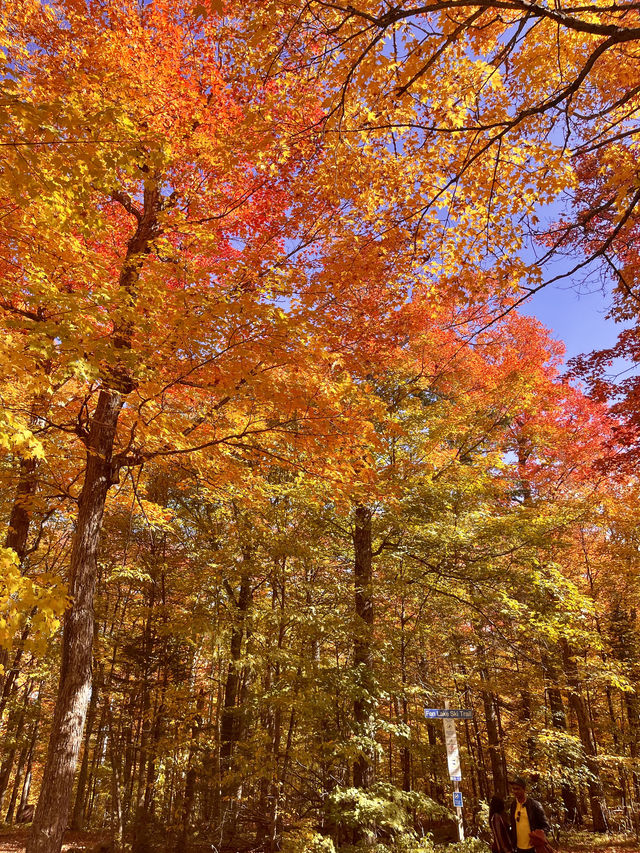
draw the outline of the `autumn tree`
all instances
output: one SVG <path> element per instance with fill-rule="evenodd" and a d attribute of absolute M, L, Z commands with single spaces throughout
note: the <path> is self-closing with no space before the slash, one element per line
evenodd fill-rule
<path fill-rule="evenodd" d="M 231 35 L 225 43 L 215 37 L 216 21 L 196 22 L 172 4 L 80 11 L 71 2 L 47 9 L 29 3 L 10 5 L 4 27 L 22 37 L 5 48 L 11 69 L 4 81 L 9 107 L 4 115 L 8 139 L 6 181 L 8 247 L 3 308 L 21 375 L 32 375 L 54 394 L 38 423 L 58 441 L 68 435 L 69 499 L 78 504 L 69 568 L 70 607 L 66 614 L 60 689 L 30 850 L 58 849 L 66 821 L 74 769 L 90 695 L 97 552 L 107 494 L 125 470 L 155 457 L 219 449 L 220 456 L 267 451 L 263 438 L 292 432 L 301 446 L 318 431 L 340 438 L 340 428 L 325 426 L 339 411 L 343 384 L 332 390 L 331 361 L 323 380 L 317 371 L 333 341 L 318 342 L 315 311 L 332 289 L 316 256 L 315 267 L 289 263 L 292 239 L 299 248 L 314 241 L 314 229 L 330 228 L 336 205 L 320 189 L 312 202 L 293 180 L 308 181 L 307 162 L 318 147 L 307 118 L 317 102 L 297 85 L 294 100 L 284 96 L 290 84 L 253 87 L 248 68 L 234 64 Z M 377 283 L 386 264 L 379 252 L 364 249 L 363 284 Z"/>

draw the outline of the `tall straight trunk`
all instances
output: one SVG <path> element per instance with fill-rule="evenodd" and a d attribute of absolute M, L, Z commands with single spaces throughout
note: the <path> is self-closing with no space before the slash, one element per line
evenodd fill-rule
<path fill-rule="evenodd" d="M 281 743 L 284 728 L 282 706 L 278 703 L 270 719 L 272 767 L 272 773 L 269 787 L 268 834 L 265 840 L 265 853 L 274 853 L 279 847 L 278 835 L 281 811 L 281 802 L 283 785 L 280 773 Z M 287 618 L 285 607 L 287 590 L 285 568 L 287 558 L 283 558 L 278 567 L 280 569 L 279 596 L 280 615 L 277 646 L 278 656 L 274 666 L 274 677 L 276 686 L 280 679 L 280 663 L 281 655 L 285 645 Z M 277 589 L 274 583 L 274 605 L 277 599 Z"/>
<path fill-rule="evenodd" d="M 467 747 L 471 760 L 471 780 L 474 799 L 489 799 L 486 786 L 486 771 L 484 767 L 484 758 L 481 748 L 477 720 L 474 715 L 475 724 L 472 736 L 472 728 L 468 720 L 464 721 Z M 465 681 L 464 688 L 460 692 L 466 708 L 473 708 L 473 703 L 470 684 Z M 461 671 L 466 679 L 466 668 L 461 665 Z"/>
<path fill-rule="evenodd" d="M 82 830 L 84 827 L 84 810 L 86 795 L 86 789 L 89 772 L 90 741 L 93 733 L 99 690 L 97 683 L 92 691 L 88 712 L 82 760 L 76 788 L 76 792 L 71 823 L 71 828 L 75 830 Z"/>
<path fill-rule="evenodd" d="M 591 774 L 588 785 L 593 824 L 594 832 L 608 832 L 608 826 L 606 817 L 604 796 L 599 769 L 596 759 L 596 749 L 591 720 L 588 713 L 587 705 L 583 696 L 576 663 L 567 640 L 563 638 L 560 642 L 564 667 L 570 689 L 569 696 L 570 705 L 577 719 L 579 735 L 586 758 L 587 766 Z"/>
<path fill-rule="evenodd" d="M 122 803 L 121 790 L 121 752 L 117 749 L 115 728 L 109 700 L 107 698 L 106 708 L 108 727 L 108 734 L 109 756 L 111 767 L 111 812 L 112 828 L 116 849 L 122 848 L 124 832 Z"/>
<path fill-rule="evenodd" d="M 41 711 L 41 705 L 39 699 L 36 718 L 34 722 L 33 729 L 30 741 L 26 764 L 26 768 L 18 810 L 16 817 L 19 822 L 28 803 L 32 774 L 33 758 L 38 735 Z M 41 695 L 42 687 L 41 683 L 39 692 Z"/>
<path fill-rule="evenodd" d="M 9 700 L 14 696 L 18 686 L 18 676 L 20 672 L 20 664 L 24 651 L 26 641 L 30 633 L 30 619 L 23 627 L 11 666 L 7 672 L 0 696 L 0 720 L 2 719 Z M 30 616 L 33 616 L 35 612 L 35 607 L 31 612 Z M 6 664 L 6 656 L 4 660 Z"/>
<path fill-rule="evenodd" d="M 353 709 L 354 721 L 358 735 L 367 741 L 373 737 L 373 631 L 374 617 L 372 581 L 372 514 L 370 509 L 359 504 L 355 511 L 355 522 L 353 535 L 354 557 L 354 580 L 356 628 L 354 638 L 354 666 L 357 680 L 356 693 Z M 363 748 L 353 767 L 353 781 L 356 788 L 368 789 L 374 782 L 374 750 L 372 744 Z"/>
<path fill-rule="evenodd" d="M 167 678 L 166 668 L 165 670 L 164 683 L 159 703 L 156 707 L 154 715 L 151 739 L 147 762 L 144 801 L 144 812 L 148 820 L 154 820 L 155 812 L 156 768 L 159 745 L 164 731 L 166 710 L 165 702 Z"/>
<path fill-rule="evenodd" d="M 144 814 L 146 820 L 153 822 L 155 818 L 156 769 L 160 742 L 163 734 L 166 719 L 166 694 L 169 680 L 167 639 L 168 633 L 166 618 L 166 602 L 164 573 L 161 571 L 159 582 L 160 600 L 162 607 L 161 614 L 164 625 L 164 639 L 157 655 L 162 663 L 162 677 L 160 681 L 160 694 L 154 703 L 153 722 L 147 760 L 144 802 Z"/>
<path fill-rule="evenodd" d="M 118 419 L 123 403 L 123 395 L 112 389 L 104 388 L 100 391 L 87 442 L 87 457 L 85 478 L 78 505 L 78 516 L 71 554 L 71 588 L 72 604 L 65 614 L 61 671 L 59 685 L 41 790 L 27 847 L 27 853 L 59 853 L 69 814 L 75 771 L 91 690 L 91 671 L 94 624 L 93 608 L 97 574 L 97 551 L 107 493 L 112 481 L 112 458 Z"/>
<path fill-rule="evenodd" d="M 535 740 L 533 736 L 533 716 L 531 708 L 531 694 L 528 689 L 521 690 L 522 710 L 522 717 L 527 730 L 527 736 L 526 740 L 527 746 L 528 762 L 530 767 L 534 767 L 535 763 Z"/>
<path fill-rule="evenodd" d="M 507 792 L 507 781 L 502 758 L 501 742 L 498 721 L 496 713 L 495 699 L 493 693 L 485 687 L 489 680 L 488 670 L 485 666 L 480 672 L 483 683 L 481 693 L 485 714 L 485 722 L 487 737 L 488 751 L 491 769 L 494 793 L 504 798 Z"/>
<path fill-rule="evenodd" d="M 236 832 L 235 819 L 240 792 L 241 784 L 232 774 L 234 757 L 241 730 L 238 708 L 241 698 L 241 672 L 242 644 L 244 635 L 246 618 L 250 608 L 252 595 L 251 578 L 246 570 L 241 580 L 237 600 L 231 589 L 227 590 L 235 610 L 230 645 L 230 657 L 224 690 L 223 705 L 220 727 L 220 771 L 221 781 L 220 790 L 221 800 L 219 814 L 223 844 L 227 844 Z M 245 564 L 250 559 L 245 553 Z"/>
<path fill-rule="evenodd" d="M 186 775 L 184 793 L 182 801 L 182 813 L 180 817 L 180 827 L 175 849 L 177 853 L 182 853 L 189 848 L 191 824 L 195 804 L 197 773 L 196 757 L 205 706 L 205 689 L 200 688 L 196 702 L 196 715 L 193 720 L 191 728 L 188 758 L 188 767 Z"/>
<path fill-rule="evenodd" d="M 479 723 L 476 714 L 473 715 L 472 724 L 478 759 L 476 765 L 477 770 L 478 784 L 481 795 L 484 799 L 490 799 L 488 775 Z M 472 706 L 469 699 L 469 707 Z"/>
<path fill-rule="evenodd" d="M 471 735 L 471 729 L 469 725 L 469 720 L 464 720 L 465 732 L 465 739 L 467 747 L 471 760 L 472 767 L 470 777 L 472 788 L 472 796 L 474 801 L 481 799 L 486 799 L 484 793 L 480 787 L 480 783 L 476 758 L 476 750 Z"/>
<path fill-rule="evenodd" d="M 259 788 L 258 807 L 259 816 L 256 822 L 256 846 L 260 845 L 266 853 L 274 853 L 278 848 L 278 829 L 280 821 L 280 807 L 282 792 L 280 769 L 281 743 L 284 728 L 281 704 L 265 708 L 261 715 L 261 723 L 269 742 L 269 759 L 265 764 Z M 285 577 L 286 557 L 275 560 L 271 580 L 271 606 L 273 615 L 279 607 L 276 660 L 272 662 L 272 654 L 267 651 L 265 663 L 263 687 L 264 693 L 269 693 L 273 685 L 278 685 L 280 678 L 280 656 L 285 644 L 286 622 L 285 604 L 287 591 Z"/>
<path fill-rule="evenodd" d="M 135 777 L 135 746 L 133 736 L 133 731 L 132 720 L 130 715 L 135 703 L 132 695 L 128 704 L 128 712 L 125 711 L 124 731 L 123 738 L 124 742 L 123 746 L 124 756 L 123 779 L 124 800 L 123 804 L 125 824 L 129 819 L 133 798 L 133 788 Z"/>
<path fill-rule="evenodd" d="M 7 725 L 6 736 L 6 740 L 8 745 L 4 752 L 4 758 L 0 767 L 0 810 L 6 792 L 8 788 L 18 743 L 20 742 L 25 720 L 26 707 L 29 700 L 29 691 L 28 687 L 25 691 L 23 704 L 10 717 Z"/>
<path fill-rule="evenodd" d="M 609 634 L 614 655 L 624 666 L 635 689 L 623 693 L 623 701 L 628 723 L 628 735 L 622 738 L 624 744 L 628 743 L 629 753 L 632 759 L 631 769 L 635 799 L 640 799 L 640 691 L 640 662 L 636 640 L 638 626 L 638 614 L 634 607 L 627 607 L 622 597 L 614 603 L 610 616 Z"/>
<path fill-rule="evenodd" d="M 22 746 L 16 768 L 13 787 L 7 812 L 6 819 L 6 824 L 12 824 L 13 822 L 15 808 L 22 781 L 24 775 L 25 767 L 29 750 L 29 744 L 27 743 Z"/>
<path fill-rule="evenodd" d="M 402 697 L 402 721 L 406 731 L 410 731 L 409 726 L 409 711 L 407 695 L 407 686 L 408 682 L 407 667 L 407 657 L 406 650 L 407 646 L 406 625 L 408 621 L 405 611 L 405 603 L 403 598 L 401 613 L 401 632 L 400 655 L 401 677 L 403 690 Z M 411 751 L 408 738 L 402 746 L 401 760 L 402 768 L 402 782 L 403 790 L 410 791 L 412 787 L 411 770 Z"/>
<path fill-rule="evenodd" d="M 288 772 L 291 756 L 294 734 L 296 723 L 296 708 L 292 707 L 289 718 L 285 749 L 279 776 L 280 781 L 279 786 L 283 793 L 283 798 L 285 793 Z M 283 828 L 283 817 L 282 813 L 286 806 L 286 801 L 283 802 L 283 809 L 279 810 L 276 821 L 276 830 L 278 837 L 281 837 Z"/>
<path fill-rule="evenodd" d="M 439 755 L 441 748 L 438 744 L 438 736 L 435 725 L 431 722 L 427 722 L 427 733 L 429 746 L 430 796 L 440 803 L 444 797 L 444 787 L 440 778 L 439 769 Z"/>
<path fill-rule="evenodd" d="M 640 703 L 637 692 L 625 692 L 624 697 L 630 733 L 629 740 L 630 753 L 632 760 L 632 775 L 634 783 L 634 791 L 636 800 L 640 798 Z"/>
<path fill-rule="evenodd" d="M 84 819 L 85 825 L 90 824 L 94 802 L 99 782 L 99 768 L 103 760 L 105 752 L 106 730 L 106 703 L 103 703 L 100 717 L 96 733 L 96 737 L 91 759 L 91 765 L 84 804 Z"/>
<path fill-rule="evenodd" d="M 485 720 L 487 735 L 488 750 L 492 776 L 494 793 L 504 798 L 507 792 L 507 783 L 501 753 L 501 747 L 498 724 L 496 715 L 494 695 L 484 690 L 482 692 L 482 698 L 485 711 Z"/>
<path fill-rule="evenodd" d="M 374 618 L 372 556 L 372 510 L 366 506 L 356 505 L 353 533 L 354 561 L 354 586 L 355 626 L 353 642 L 353 653 L 356 682 L 353 709 L 355 730 L 363 745 L 353 765 L 353 783 L 355 788 L 368 789 L 374 784 L 375 772 L 373 670 L 374 665 L 373 632 Z M 375 846 L 375 830 L 371 827 L 357 828 L 354 833 L 354 842 L 367 848 Z"/>
<path fill-rule="evenodd" d="M 267 834 L 264 840 L 265 853 L 274 853 L 278 848 L 277 832 L 280 804 L 281 788 L 279 781 L 279 770 L 280 748 L 282 733 L 282 710 L 279 706 L 273 714 L 271 751 L 272 755 L 272 777 L 269 783 L 268 793 L 267 822 Z"/>
<path fill-rule="evenodd" d="M 557 668 L 546 654 L 542 654 L 542 665 L 549 682 L 546 692 L 553 727 L 559 731 L 566 732 L 567 728 L 566 714 L 562 694 L 558 684 L 559 674 Z M 561 791 L 565 814 L 565 822 L 576 825 L 580 820 L 577 793 L 574 787 L 565 781 L 561 785 Z"/>
<path fill-rule="evenodd" d="M 148 840 L 149 834 L 147 823 L 149 819 L 145 806 L 145 793 L 148 770 L 147 765 L 151 759 L 153 722 L 155 714 L 151 707 L 151 695 L 150 682 L 155 659 L 155 645 L 156 641 L 155 626 L 156 582 L 151 582 L 148 588 L 147 613 L 143 635 L 143 663 L 142 682 L 139 690 L 138 733 L 139 757 L 135 784 L 135 800 L 132 850 L 136 853 L 145 853 L 149 848 Z"/>

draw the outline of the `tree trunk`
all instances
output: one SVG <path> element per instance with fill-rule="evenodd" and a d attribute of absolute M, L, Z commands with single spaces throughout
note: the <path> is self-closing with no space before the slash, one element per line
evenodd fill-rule
<path fill-rule="evenodd" d="M 445 793 L 438 769 L 439 765 L 439 755 L 441 748 L 438 743 L 438 737 L 436 727 L 432 722 L 427 722 L 427 732 L 429 747 L 430 781 L 431 779 L 430 790 L 430 794 L 431 798 L 439 802 L 443 801 Z"/>
<path fill-rule="evenodd" d="M 591 722 L 582 692 L 576 663 L 567 640 L 563 638 L 560 643 L 565 671 L 570 688 L 569 701 L 577 719 L 580 739 L 585 753 L 588 768 L 592 776 L 588 784 L 594 832 L 608 832 L 603 790 L 598 765 L 596 759 L 596 751 Z"/>
<path fill-rule="evenodd" d="M 354 720 L 358 736 L 368 740 L 373 737 L 373 627 L 374 617 L 372 587 L 372 545 L 371 510 L 359 504 L 355 512 L 355 524 L 353 536 L 354 552 L 354 578 L 356 626 L 354 640 L 354 665 L 357 680 L 356 695 L 354 702 Z M 366 789 L 372 786 L 374 779 L 374 762 L 372 746 L 364 747 L 361 754 L 354 763 L 353 777 L 354 787 Z"/>
<path fill-rule="evenodd" d="M 566 732 L 567 728 L 566 715 L 561 691 L 558 685 L 559 672 L 547 655 L 543 653 L 542 660 L 543 668 L 548 679 L 547 695 L 553 727 L 560 731 Z M 561 782 L 561 791 L 565 812 L 565 821 L 570 824 L 578 824 L 580 817 L 577 794 L 576 790 L 566 782 Z"/>
<path fill-rule="evenodd" d="M 471 762 L 471 770 L 470 779 L 472 787 L 472 796 L 474 801 L 481 799 L 486 799 L 486 794 L 482 791 L 476 756 L 476 752 L 475 745 L 471 736 L 471 730 L 468 719 L 464 721 L 465 731 L 465 739 Z"/>
<path fill-rule="evenodd" d="M 494 696 L 489 690 L 482 689 L 481 693 L 485 714 L 485 723 L 487 734 L 488 751 L 491 768 L 493 787 L 493 792 L 503 798 L 507 795 L 507 781 L 502 760 L 500 736 L 496 711 Z M 488 669 L 482 669 L 480 673 L 484 684 L 489 681 Z"/>
<path fill-rule="evenodd" d="M 116 849 L 121 849 L 123 843 L 124 831 L 122 803 L 121 790 L 121 752 L 116 749 L 115 730 L 111 708 L 107 698 L 106 707 L 108 726 L 108 733 L 109 755 L 111 767 L 111 816 L 114 840 Z"/>
<path fill-rule="evenodd" d="M 30 632 L 30 618 L 23 627 L 12 664 L 6 675 L 0 698 L 0 721 L 4 714 L 4 712 L 9 701 L 17 689 L 17 680 L 20 670 L 20 664 L 24 651 L 25 644 Z M 30 616 L 34 615 L 36 609 L 32 609 Z M 5 655 L 4 661 L 8 660 Z"/>
<path fill-rule="evenodd" d="M 239 796 L 240 783 L 233 776 L 233 763 L 236 746 L 239 739 L 241 727 L 238 717 L 238 704 L 240 697 L 241 678 L 240 667 L 245 621 L 251 605 L 252 590 L 250 576 L 246 571 L 242 578 L 237 599 L 230 588 L 227 591 L 235 609 L 230 646 L 230 657 L 224 691 L 223 707 L 220 728 L 220 746 L 221 806 L 219 813 L 223 846 L 229 842 L 236 831 L 235 818 Z M 249 558 L 245 554 L 245 563 Z"/>
<path fill-rule="evenodd" d="M 477 770 L 478 785 L 481 793 L 484 799 L 490 799 L 488 776 L 482 740 L 477 715 L 473 715 L 472 724 L 478 759 L 476 764 Z"/>
<path fill-rule="evenodd" d="M 632 760 L 632 775 L 634 782 L 634 791 L 636 799 L 640 798 L 640 761 L 640 703 L 637 692 L 625 692 L 624 697 L 627 713 L 630 735 L 630 752 Z"/>
<path fill-rule="evenodd" d="M 8 788 L 18 743 L 20 742 L 25 720 L 25 712 L 28 701 L 29 693 L 28 687 L 25 691 L 24 702 L 22 706 L 11 715 L 7 725 L 6 736 L 5 735 L 6 745 L 4 759 L 0 768 L 0 807 L 1 809 L 5 794 Z"/>
<path fill-rule="evenodd" d="M 353 709 L 356 735 L 362 739 L 363 746 L 353 765 L 353 787 L 366 790 L 372 786 L 375 777 L 374 750 L 374 698 L 373 669 L 374 663 L 373 640 L 374 609 L 373 604 L 372 543 L 372 511 L 367 507 L 359 504 L 355 510 L 355 521 L 353 533 L 354 561 L 354 597 L 356 622 L 354 633 L 354 666 L 356 682 Z M 355 830 L 354 841 L 368 847 L 375 845 L 375 833 L 371 827 Z"/>
<path fill-rule="evenodd" d="M 617 659 L 623 663 L 635 688 L 633 691 L 625 691 L 623 700 L 627 714 L 629 734 L 624 740 L 628 741 L 630 755 L 632 759 L 631 768 L 635 798 L 640 800 L 640 772 L 639 768 L 640 750 L 640 693 L 637 686 L 640 681 L 640 664 L 635 638 L 637 634 L 638 622 L 637 612 L 635 608 L 627 608 L 624 603 L 624 599 L 619 599 L 613 606 L 609 619 L 610 623 L 609 628 L 612 648 Z"/>
<path fill-rule="evenodd" d="M 84 827 L 84 809 L 86 796 L 86 789 L 89 771 L 90 742 L 93 731 L 99 691 L 97 683 L 93 689 L 88 711 L 86 730 L 84 740 L 84 747 L 81 766 L 76 788 L 76 793 L 71 824 L 71 828 L 75 830 L 82 830 Z"/>
<path fill-rule="evenodd" d="M 192 721 L 188 760 L 188 767 L 186 775 L 185 786 L 180 819 L 181 824 L 175 849 L 177 853 L 183 853 L 189 848 L 191 821 L 195 803 L 197 772 L 197 757 L 198 745 L 205 706 L 205 694 L 204 689 L 200 688 L 196 703 L 196 715 Z"/>
<path fill-rule="evenodd" d="M 92 812 L 99 781 L 99 775 L 98 770 L 103 760 L 105 752 L 106 734 L 106 703 L 103 703 L 102 710 L 97 728 L 96 737 L 91 759 L 91 765 L 85 798 L 84 807 L 84 821 L 86 826 L 91 823 Z"/>
<path fill-rule="evenodd" d="M 71 554 L 71 589 L 72 603 L 65 616 L 60 680 L 42 785 L 26 853 L 59 853 L 69 814 L 75 771 L 91 690 L 91 671 L 94 624 L 93 606 L 97 574 L 97 552 L 107 492 L 112 482 L 112 457 L 118 420 L 124 397 L 117 391 L 104 387 L 100 391 L 87 442 L 87 458 L 85 478 L 79 501 L 78 516 Z"/>
<path fill-rule="evenodd" d="M 407 732 L 410 732 L 409 721 L 409 709 L 407 697 L 407 686 L 408 682 L 406 649 L 407 645 L 406 626 L 408 619 L 405 612 L 405 603 L 403 598 L 401 613 L 401 626 L 400 659 L 402 686 L 403 690 L 402 697 L 402 721 Z M 411 754 L 409 733 L 402 747 L 401 759 L 402 769 L 402 784 L 403 790 L 408 791 L 412 790 L 411 767 Z"/>
<path fill-rule="evenodd" d="M 19 822 L 28 803 L 32 774 L 32 770 L 33 758 L 38 735 L 40 719 L 41 709 L 40 697 L 42 689 L 42 683 L 39 690 L 38 709 L 30 741 L 26 764 L 26 770 L 19 804 L 16 818 Z"/>

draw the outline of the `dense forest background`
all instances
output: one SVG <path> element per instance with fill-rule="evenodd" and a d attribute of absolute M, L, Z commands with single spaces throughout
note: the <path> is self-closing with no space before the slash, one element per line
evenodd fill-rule
<path fill-rule="evenodd" d="M 371 850 L 416 853 L 456 838 L 441 721 L 425 719 L 424 707 L 472 708 L 473 718 L 458 722 L 467 850 L 485 849 L 489 799 L 524 774 L 555 828 L 637 833 L 640 813 L 640 557 L 636 363 L 638 250 L 638 7 L 633 3 L 573 8 L 506 0 L 477 5 L 437 0 L 426 6 L 287 2 L 225 3 L 8 0 L 0 11 L 1 87 L 0 504 L 0 821 L 32 823 L 28 853 L 58 853 L 65 829 L 90 830 L 134 852 L 203 850 L 326 853 Z M 617 346 L 563 367 L 561 347 L 518 304 L 557 276 L 558 261 L 575 275 L 593 275 L 613 286 L 611 318 L 625 321 Z"/>

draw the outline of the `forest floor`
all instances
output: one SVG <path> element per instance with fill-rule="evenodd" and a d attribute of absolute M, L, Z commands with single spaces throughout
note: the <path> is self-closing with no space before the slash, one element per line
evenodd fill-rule
<path fill-rule="evenodd" d="M 610 838 L 599 836 L 591 836 L 581 832 L 580 836 L 572 837 L 561 841 L 557 853 L 640 853 L 640 842 L 632 837 L 618 836 Z M 24 853 L 28 833 L 28 829 L 0 829 L 0 853 Z M 88 851 L 93 850 L 99 842 L 107 840 L 105 836 L 96 833 L 78 832 L 68 832 L 65 836 L 62 850 L 67 851 L 71 848 Z"/>
<path fill-rule="evenodd" d="M 25 829 L 13 830 L 9 829 L 7 830 L 0 830 L 0 853 L 24 853 L 29 830 Z M 104 836 L 95 833 L 77 832 L 69 832 L 65 834 L 62 850 L 66 852 L 70 848 L 75 848 L 89 851 L 93 849 L 99 842 L 105 840 Z"/>
<path fill-rule="evenodd" d="M 596 853 L 640 853 L 640 840 L 633 835 L 619 834 L 609 836 L 597 835 L 587 832 L 577 832 L 560 838 L 559 849 L 562 853 L 588 853 L 592 851 Z"/>
<path fill-rule="evenodd" d="M 620 844 L 618 843 L 607 846 L 566 846 L 561 843 L 558 849 L 558 853 L 587 853 L 591 851 L 599 853 L 640 853 L 640 846 L 632 844 Z M 4 849 L 0 845 L 0 850 Z"/>

